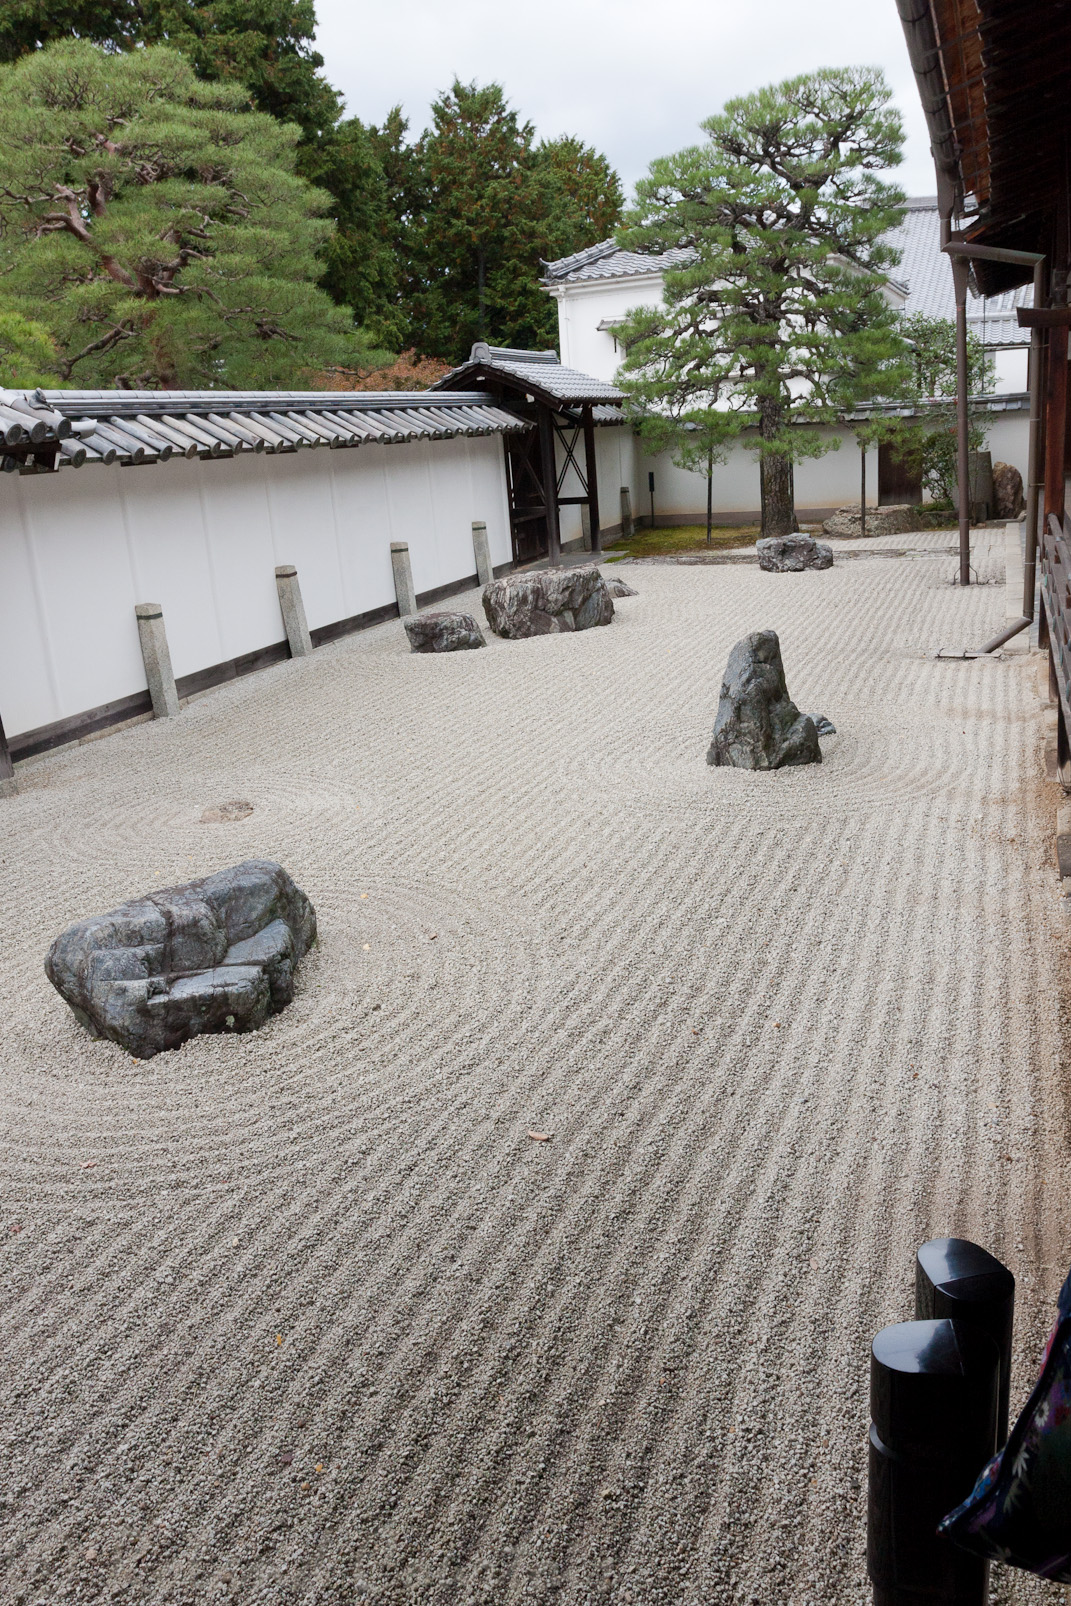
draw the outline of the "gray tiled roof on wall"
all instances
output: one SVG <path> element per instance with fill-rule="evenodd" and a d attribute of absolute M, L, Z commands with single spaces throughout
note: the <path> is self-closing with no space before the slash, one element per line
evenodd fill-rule
<path fill-rule="evenodd" d="M 94 462 L 144 464 L 180 457 L 232 457 L 248 452 L 282 453 L 324 446 L 335 448 L 504 433 L 530 428 L 530 424 L 478 393 L 455 392 L 431 398 L 427 392 L 230 392 L 37 390 L 33 392 L 0 391 L 0 465 L 5 471 L 36 472 Z"/>

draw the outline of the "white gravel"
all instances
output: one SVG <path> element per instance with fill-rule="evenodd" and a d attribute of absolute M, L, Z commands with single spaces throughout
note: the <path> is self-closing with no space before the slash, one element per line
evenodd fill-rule
<path fill-rule="evenodd" d="M 1055 791 L 1043 779 L 1036 660 L 934 662 L 925 651 L 979 639 L 1004 618 L 1002 585 L 956 590 L 947 534 L 869 542 L 910 553 L 784 577 L 746 566 L 635 566 L 612 628 L 442 657 L 410 655 L 396 622 L 206 695 L 169 723 L 146 724 L 21 767 L 22 794 L 0 806 L 0 1119 L 2 1183 L 0 1600 L 5 1603 L 242 1601 L 259 1606 L 631 1602 L 647 1606 L 863 1606 L 868 1341 L 879 1325 L 911 1315 L 914 1247 L 930 1234 L 967 1233 L 1006 1259 L 1020 1277 L 1015 1404 L 1029 1387 L 1071 1243 L 1066 1093 L 1058 1015 L 1067 961 L 1065 914 L 1051 860 Z M 251 855 L 279 857 L 317 905 L 321 934 L 292 1007 L 256 1036 L 203 1040 L 144 1064 L 83 1035 L 41 971 L 47 943 L 70 920 Z M 823 766 L 758 775 L 707 768 L 704 757 L 728 649 L 748 629 L 778 629 L 793 697 L 837 724 Z M 1056 1601 L 1062 1591 L 1006 1573 L 995 1600 Z M 246 819 L 202 824 L 203 811 L 236 799 L 255 805 Z"/>

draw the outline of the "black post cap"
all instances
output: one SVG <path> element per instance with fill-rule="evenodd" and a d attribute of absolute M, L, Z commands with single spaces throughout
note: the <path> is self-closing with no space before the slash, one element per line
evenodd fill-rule
<path fill-rule="evenodd" d="M 952 1445 L 954 1458 L 973 1465 L 978 1472 L 993 1452 L 993 1430 L 1000 1354 L 992 1338 L 978 1328 L 940 1319 L 897 1324 L 884 1328 L 873 1341 L 871 1375 L 871 1416 L 878 1438 L 889 1451 L 909 1457 L 947 1457 Z"/>
<path fill-rule="evenodd" d="M 962 1238 L 938 1238 L 923 1244 L 916 1254 L 916 1317 L 920 1319 L 951 1319 L 980 1328 L 995 1341 L 1001 1358 L 998 1404 L 998 1445 L 1003 1443 L 1007 1434 L 1015 1290 L 1015 1279 L 1011 1271 L 982 1247 Z"/>

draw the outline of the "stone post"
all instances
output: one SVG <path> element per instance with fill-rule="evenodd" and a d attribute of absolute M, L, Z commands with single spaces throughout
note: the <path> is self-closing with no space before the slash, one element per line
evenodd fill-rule
<path fill-rule="evenodd" d="M 309 655 L 313 649 L 308 627 L 296 568 L 291 565 L 276 566 L 275 575 L 282 617 L 292 658 Z"/>
<path fill-rule="evenodd" d="M 143 660 L 154 717 L 159 718 L 173 716 L 179 714 L 179 700 L 171 663 L 161 605 L 157 603 L 142 603 L 135 607 Z"/>
<path fill-rule="evenodd" d="M 486 523 L 482 521 L 473 521 L 472 526 L 472 538 L 477 571 L 480 585 L 484 586 L 490 583 L 494 577 L 489 547 Z"/>
<path fill-rule="evenodd" d="M 621 516 L 621 533 L 623 538 L 630 538 L 634 532 L 633 516 L 631 506 L 630 488 L 624 485 L 620 490 Z"/>
<path fill-rule="evenodd" d="M 399 616 L 403 617 L 414 614 L 417 610 L 408 545 L 404 542 L 391 542 L 390 549 Z"/>
<path fill-rule="evenodd" d="M 586 503 L 582 503 L 580 507 L 582 531 L 582 544 L 584 552 L 592 551 L 590 506 Z"/>

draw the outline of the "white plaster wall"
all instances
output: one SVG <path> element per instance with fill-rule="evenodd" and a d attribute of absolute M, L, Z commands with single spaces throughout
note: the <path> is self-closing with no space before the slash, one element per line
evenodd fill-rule
<path fill-rule="evenodd" d="M 133 606 L 145 601 L 162 604 L 174 671 L 178 678 L 285 639 L 273 573 L 277 563 L 297 566 L 309 624 L 312 629 L 394 602 L 389 542 L 408 541 L 416 589 L 424 593 L 475 573 L 470 524 L 485 520 L 494 563 L 508 563 L 511 551 L 501 437 L 497 436 L 188 462 L 131 468 L 91 465 L 50 475 L 3 477 L 0 487 L 0 709 L 9 738 L 146 689 Z"/>
<path fill-rule="evenodd" d="M 858 504 L 860 496 L 860 452 L 851 433 L 829 430 L 822 433 L 841 444 L 818 459 L 808 459 L 795 465 L 795 500 L 800 509 Z M 640 450 L 638 463 L 639 499 L 633 503 L 638 514 L 648 516 L 650 509 L 647 475 L 652 469 L 655 474 L 655 517 L 694 517 L 698 523 L 706 519 L 706 474 L 677 467 L 670 453 L 651 455 Z M 713 510 L 717 514 L 757 513 L 761 505 L 757 455 L 745 445 L 746 436 L 734 444 L 724 462 L 713 465 Z M 867 454 L 867 504 L 878 504 L 878 455 L 875 449 Z"/>
<path fill-rule="evenodd" d="M 600 281 L 567 285 L 554 293 L 558 301 L 559 348 L 563 365 L 607 381 L 613 381 L 622 360 L 622 354 L 612 332 L 598 329 L 600 322 L 622 318 L 634 307 L 659 305 L 662 294 L 661 276 L 653 273 L 650 277 Z"/>
<path fill-rule="evenodd" d="M 1029 415 L 1026 410 L 993 415 L 986 431 L 986 447 L 991 453 L 993 462 L 1003 461 L 1017 467 L 1026 485 L 1028 465 Z"/>
<path fill-rule="evenodd" d="M 994 394 L 1002 394 L 1024 392 L 1028 390 L 1028 365 L 1029 351 L 1028 347 L 1001 346 L 988 348 L 995 367 L 995 380 L 992 388 Z"/>

